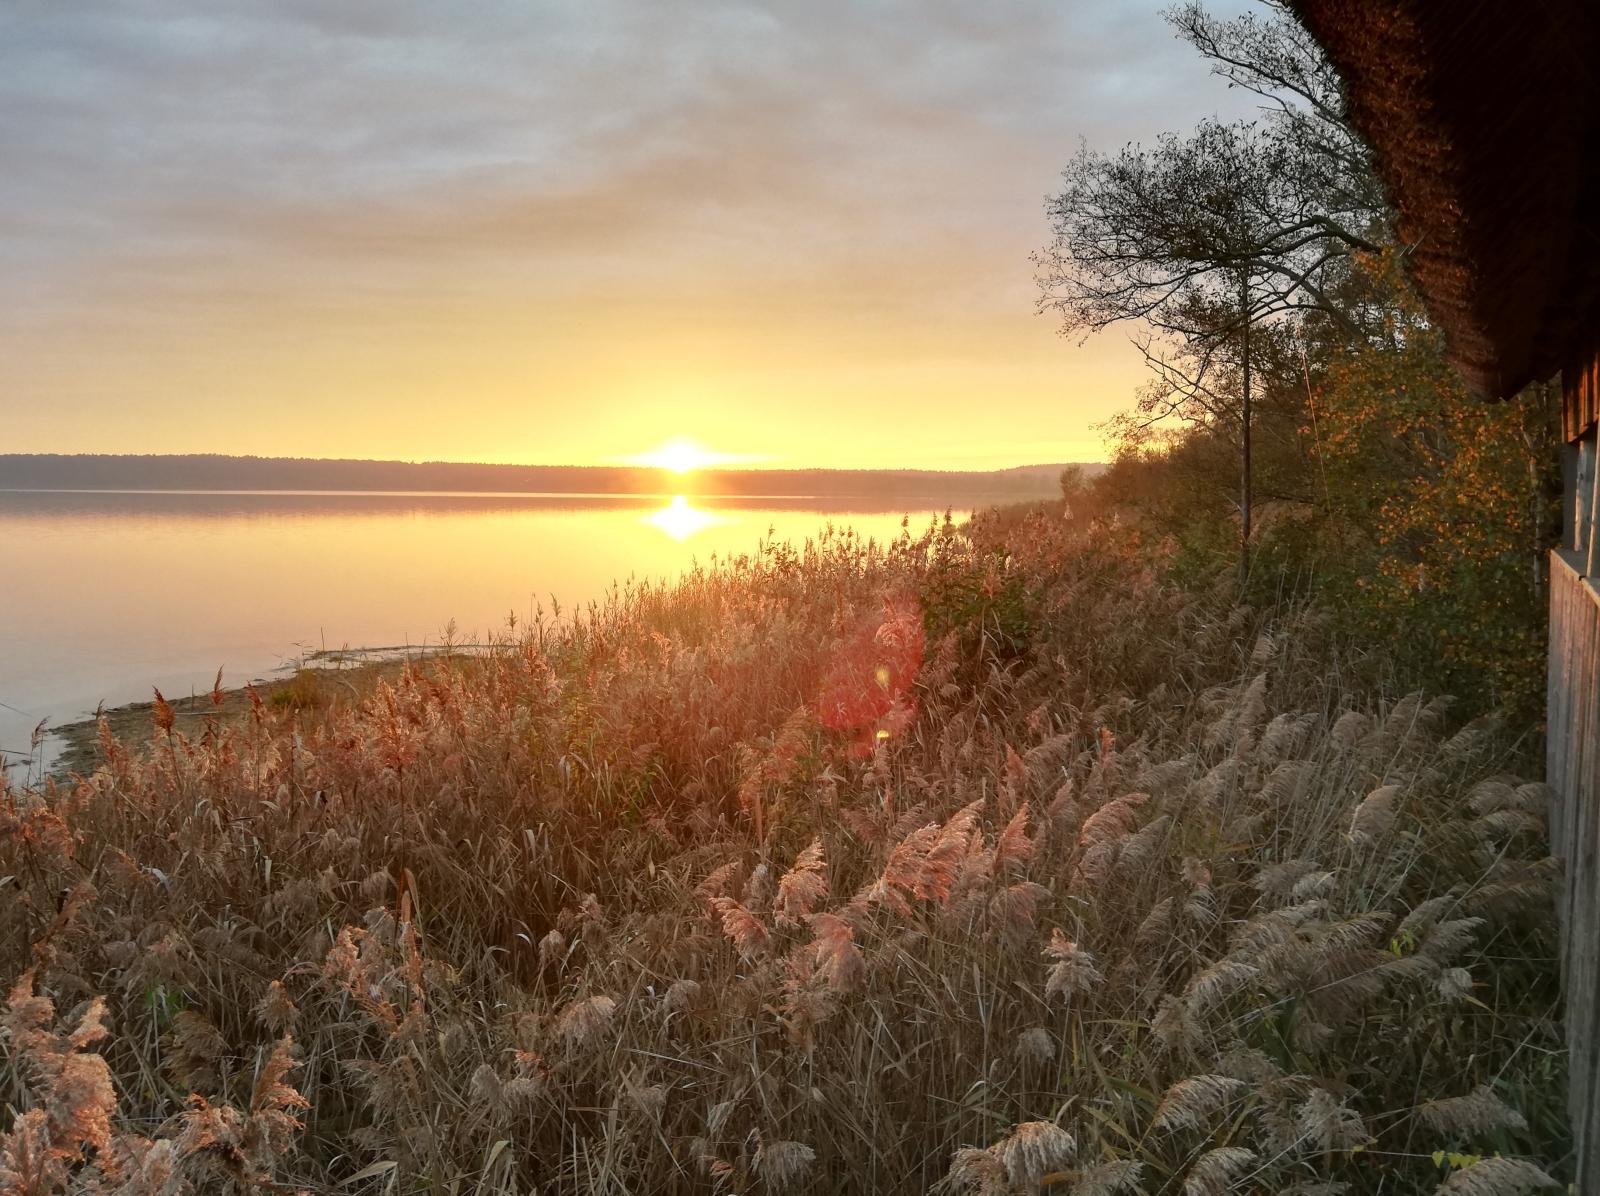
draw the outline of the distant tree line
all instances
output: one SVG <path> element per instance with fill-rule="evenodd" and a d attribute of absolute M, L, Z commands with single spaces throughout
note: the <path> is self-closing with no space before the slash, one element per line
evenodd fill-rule
<path fill-rule="evenodd" d="M 877 470 L 704 470 L 681 476 L 660 469 L 622 466 L 569 466 L 257 457 L 210 454 L 172 455 L 0 454 L 0 489 L 359 491 L 401 491 L 709 495 L 732 496 L 844 496 L 901 497 L 954 502 L 1043 497 L 1054 491 L 1061 464 L 1041 465 L 994 471 Z"/>

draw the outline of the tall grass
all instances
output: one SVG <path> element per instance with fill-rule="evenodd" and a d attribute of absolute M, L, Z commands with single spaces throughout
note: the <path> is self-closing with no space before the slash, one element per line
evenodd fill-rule
<path fill-rule="evenodd" d="M 483 655 L 427 661 L 358 701 L 300 710 L 256 702 L 248 717 L 183 736 L 162 719 L 145 745 L 106 742 L 95 774 L 0 792 L 0 972 L 11 992 L 0 1045 L 0 1097 L 13 1110 L 0 1144 L 0 1191 L 155 1193 L 230 1191 L 555 1192 L 1394 1193 L 1535 1191 L 1565 1166 L 1553 905 L 1542 786 L 1522 781 L 1495 726 L 1451 727 L 1444 700 L 1352 691 L 1326 627 L 1309 609 L 1251 611 L 1165 582 L 1157 549 L 1126 528 L 1089 532 L 1043 517 L 934 530 L 877 548 L 843 532 L 702 569 L 671 588 L 629 587 L 562 621 L 542 620 Z"/>

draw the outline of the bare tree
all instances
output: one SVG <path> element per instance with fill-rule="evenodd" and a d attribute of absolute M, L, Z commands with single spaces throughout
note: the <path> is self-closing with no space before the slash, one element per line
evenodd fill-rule
<path fill-rule="evenodd" d="M 1084 335 L 1127 321 L 1141 328 L 1134 339 L 1155 371 L 1155 384 L 1140 396 L 1141 415 L 1151 422 L 1174 416 L 1234 429 L 1238 444 L 1241 577 L 1247 571 L 1252 519 L 1252 331 L 1257 325 L 1313 319 L 1329 322 L 1347 336 L 1362 336 L 1366 315 L 1340 288 L 1351 253 L 1380 251 L 1384 238 L 1381 200 L 1364 147 L 1345 122 L 1338 84 L 1307 35 L 1276 5 L 1268 21 L 1252 15 L 1220 22 L 1192 3 L 1166 14 L 1180 35 L 1212 61 L 1217 74 L 1262 96 L 1265 110 L 1256 122 L 1203 121 L 1190 136 L 1164 135 L 1150 148 L 1130 144 L 1111 156 L 1083 147 L 1063 172 L 1063 189 L 1046 204 L 1054 240 L 1036 257 L 1042 309 L 1059 313 L 1064 333 Z"/>
<path fill-rule="evenodd" d="M 1250 11 L 1230 19 L 1217 18 L 1192 0 L 1163 14 L 1179 35 L 1212 64 L 1213 73 L 1233 86 L 1253 93 L 1262 100 L 1263 118 L 1307 150 L 1307 187 L 1318 192 L 1328 218 L 1348 230 L 1363 230 L 1383 221 L 1386 206 L 1368 148 L 1347 121 L 1342 84 L 1315 41 L 1280 0 L 1259 0 L 1266 17 Z"/>

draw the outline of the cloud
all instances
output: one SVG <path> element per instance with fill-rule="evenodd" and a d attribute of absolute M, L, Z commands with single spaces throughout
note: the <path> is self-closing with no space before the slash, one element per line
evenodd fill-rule
<path fill-rule="evenodd" d="M 39 386 L 61 373 L 60 354 L 104 324 L 174 326 L 223 341 L 266 311 L 280 324 L 301 309 L 318 332 L 357 308 L 363 328 L 421 303 L 608 302 L 634 310 L 727 312 L 792 320 L 797 305 L 852 321 L 887 310 L 989 326 L 1027 314 L 1032 294 L 1026 253 L 1046 238 L 1041 200 L 1081 137 L 1106 146 L 1180 124 L 1232 101 L 1143 3 L 911 0 L 738 3 L 486 0 L 467 5 L 301 0 L 13 0 L 0 13 L 0 343 L 8 354 L 50 354 L 15 368 Z M 840 333 L 875 358 L 894 354 L 904 328 L 886 318 L 880 342 L 855 325 Z"/>

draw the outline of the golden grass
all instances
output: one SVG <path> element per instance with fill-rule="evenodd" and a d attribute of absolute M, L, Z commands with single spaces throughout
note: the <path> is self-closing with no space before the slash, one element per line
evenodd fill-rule
<path fill-rule="evenodd" d="M 247 719 L 106 748 L 94 775 L 0 792 L 0 976 L 12 990 L 0 1051 L 0 1192 L 928 1192 L 1217 1193 L 1497 1191 L 1564 1166 L 1556 963 L 1542 786 L 1520 782 L 1492 726 L 1449 727 L 1442 701 L 1346 692 L 1334 644 L 1312 611 L 1247 611 L 1163 582 L 1155 547 L 1038 517 L 868 546 L 845 533 L 709 567 L 670 588 L 628 588 L 564 621 L 543 620 L 488 652 L 411 667 L 357 703 L 255 707 Z"/>

